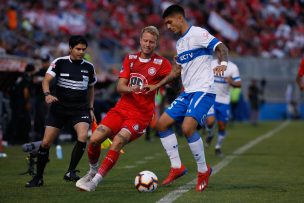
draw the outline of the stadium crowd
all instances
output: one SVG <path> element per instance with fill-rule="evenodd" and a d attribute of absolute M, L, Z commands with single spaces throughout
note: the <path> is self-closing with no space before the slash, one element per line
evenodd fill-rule
<path fill-rule="evenodd" d="M 61 55 L 68 51 L 68 47 L 65 43 L 69 34 L 86 34 L 89 39 L 97 42 L 99 48 L 113 50 L 117 48 L 126 52 L 138 49 L 138 33 L 143 26 L 153 24 L 161 29 L 160 52 L 166 55 L 174 50 L 174 42 L 169 33 L 166 32 L 162 23 L 160 14 L 162 10 L 172 3 L 179 3 L 185 7 L 188 19 L 191 23 L 204 26 L 219 39 L 229 46 L 231 54 L 244 56 L 245 55 L 267 57 L 300 57 L 303 52 L 304 42 L 304 16 L 303 12 L 304 2 L 295 0 L 199 0 L 179 1 L 157 0 L 144 0 L 140 1 L 132 0 L 127 1 L 121 0 L 85 0 L 35 1 L 1 0 L 0 13 L 0 54 L 4 53 L 35 58 L 47 54 L 56 57 Z M 223 33 L 214 25 L 220 22 L 227 33 Z"/>

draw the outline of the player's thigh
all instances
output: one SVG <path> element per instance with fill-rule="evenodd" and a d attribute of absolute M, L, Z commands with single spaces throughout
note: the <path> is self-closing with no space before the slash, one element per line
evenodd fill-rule
<path fill-rule="evenodd" d="M 165 111 L 161 116 L 158 121 L 156 125 L 156 129 L 159 131 L 163 131 L 165 130 L 175 122 L 182 122 L 182 120 L 183 120 L 189 104 L 189 100 L 187 99 L 187 95 L 189 95 L 185 93 L 181 93 L 171 104 Z"/>
<path fill-rule="evenodd" d="M 51 111 L 50 111 L 46 119 L 45 125 L 45 129 L 43 138 L 41 146 L 45 148 L 49 148 L 54 141 L 56 139 L 60 132 L 60 128 L 61 130 L 65 122 L 66 118 L 65 116 L 57 114 Z"/>
<path fill-rule="evenodd" d="M 184 135 L 188 137 L 192 135 L 195 132 L 198 125 L 198 123 L 195 118 L 187 116 L 184 119 L 184 120 L 182 124 L 182 131 Z"/>
<path fill-rule="evenodd" d="M 121 129 L 124 121 L 126 118 L 126 113 L 124 110 L 117 108 L 112 108 L 106 115 L 102 120 L 100 123 L 101 124 L 104 126 L 105 126 L 110 129 L 113 135 L 117 134 Z M 103 131 L 105 130 L 101 129 L 99 129 Z M 105 132 L 101 132 L 99 133 L 103 133 Z"/>
<path fill-rule="evenodd" d="M 167 114 L 167 112 L 164 112 L 160 117 L 156 124 L 155 128 L 159 131 L 163 131 L 165 130 L 172 125 L 175 121 L 172 117 Z"/>
<path fill-rule="evenodd" d="M 77 123 L 75 126 L 74 124 L 74 128 L 75 130 L 77 135 L 78 141 L 82 142 L 86 142 L 88 136 L 89 124 L 90 123 L 84 122 L 81 122 Z"/>
<path fill-rule="evenodd" d="M 132 136 L 131 132 L 127 129 L 126 128 L 122 128 L 118 133 L 118 134 L 114 136 L 112 144 L 110 147 L 110 149 L 115 151 L 119 152 L 123 147 L 124 146 L 132 140 Z"/>
<path fill-rule="evenodd" d="M 49 148 L 54 141 L 56 139 L 60 132 L 60 129 L 55 127 L 50 126 L 46 126 L 45 129 L 45 131 L 43 139 L 41 145 L 44 148 Z"/>
<path fill-rule="evenodd" d="M 89 113 L 86 111 L 83 112 L 83 113 L 75 115 L 72 115 L 68 117 L 68 122 L 70 122 L 71 123 L 73 127 L 76 132 L 78 141 L 82 142 L 86 142 L 88 135 L 88 131 L 91 120 L 90 119 Z"/>

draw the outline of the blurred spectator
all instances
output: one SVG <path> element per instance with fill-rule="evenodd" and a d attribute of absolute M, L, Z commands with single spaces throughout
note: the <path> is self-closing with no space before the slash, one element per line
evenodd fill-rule
<path fill-rule="evenodd" d="M 250 123 L 253 125 L 257 125 L 258 118 L 259 114 L 260 101 L 259 94 L 260 91 L 257 85 L 257 81 L 254 79 L 253 79 L 248 89 L 248 97 L 250 105 Z"/>
<path fill-rule="evenodd" d="M 45 52 L 55 58 L 64 54 L 58 53 L 57 49 L 63 50 L 67 47 L 60 44 L 62 37 L 72 34 L 86 34 L 99 44 L 100 48 L 112 51 L 116 48 L 123 51 L 136 50 L 138 46 L 137 34 L 143 26 L 152 24 L 160 28 L 162 25 L 160 19 L 161 12 L 168 6 L 177 1 L 157 0 L 149 0 L 141 1 L 131 0 L 127 2 L 123 0 L 109 1 L 81 0 L 76 2 L 70 1 L 60 1 L 59 6 L 53 1 L 19 1 L 15 4 L 9 3 L 0 8 L 0 24 L 7 26 L 0 28 L 0 38 L 8 42 L 7 53 L 39 58 L 39 53 Z M 191 1 L 179 1 L 187 10 L 189 22 L 200 25 L 206 24 L 211 33 L 218 37 L 233 50 L 231 54 L 281 58 L 286 57 L 299 57 L 303 53 L 304 41 L 304 17 L 303 13 L 304 1 L 289 1 L 285 0 L 279 1 L 246 0 L 242 1 L 226 0 L 206 0 L 202 1 L 193 0 Z M 161 52 L 167 52 L 171 53 L 174 48 L 174 42 L 167 32 L 162 30 L 164 39 L 160 41 L 162 48 Z M 210 14 L 216 14 L 229 32 L 221 33 L 215 29 L 214 24 L 207 24 Z M 28 51 L 34 48 L 34 52 Z M 48 46 L 44 44 L 54 44 Z"/>
<path fill-rule="evenodd" d="M 45 102 L 45 97 L 42 88 L 42 82 L 46 72 L 50 64 L 50 59 L 49 55 L 46 55 L 41 58 L 41 68 L 35 73 L 33 77 L 35 99 L 34 97 L 34 135 L 35 137 L 30 141 L 35 141 L 42 140 L 42 136 L 44 135 L 44 130 L 45 120 L 47 113 L 47 105 Z"/>
<path fill-rule="evenodd" d="M 12 111 L 12 118 L 9 125 L 9 133 L 10 137 L 9 138 L 10 144 L 20 144 L 25 143 L 29 141 L 29 135 L 31 128 L 31 119 L 30 115 L 31 107 L 30 98 L 31 100 L 31 95 L 30 91 L 33 85 L 32 76 L 35 70 L 34 64 L 28 64 L 25 69 L 25 71 L 22 76 L 19 77 L 16 82 L 11 89 L 10 94 L 10 103 Z"/>

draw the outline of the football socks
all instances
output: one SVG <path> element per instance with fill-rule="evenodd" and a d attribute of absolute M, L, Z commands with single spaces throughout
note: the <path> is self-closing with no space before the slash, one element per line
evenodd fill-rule
<path fill-rule="evenodd" d="M 204 173 L 205 172 L 208 170 L 206 163 L 205 157 L 204 148 L 203 142 L 198 132 L 196 131 L 193 135 L 187 138 L 188 143 L 192 153 L 197 163 L 197 168 L 198 172 Z"/>
<path fill-rule="evenodd" d="M 79 162 L 82 157 L 86 147 L 86 142 L 83 142 L 77 141 L 74 147 L 72 152 L 71 157 L 70 163 L 68 171 L 75 170 Z"/>
<path fill-rule="evenodd" d="M 166 131 L 159 132 L 160 139 L 163 146 L 170 160 L 171 164 L 171 168 L 180 168 L 181 166 L 181 160 L 179 154 L 178 148 L 178 144 L 176 136 L 172 129 L 170 129 Z"/>

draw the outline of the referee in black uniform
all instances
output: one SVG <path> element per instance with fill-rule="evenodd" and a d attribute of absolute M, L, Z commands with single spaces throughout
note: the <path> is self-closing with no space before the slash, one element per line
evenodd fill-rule
<path fill-rule="evenodd" d="M 40 147 L 38 151 L 37 160 L 37 173 L 32 180 L 26 183 L 26 187 L 38 187 L 43 185 L 43 175 L 45 167 L 49 159 L 49 150 L 51 145 L 59 134 L 62 127 L 67 124 L 72 124 L 77 134 L 77 141 L 72 152 L 68 171 L 64 174 L 64 179 L 68 181 L 77 181 L 79 178 L 76 173 L 76 167 L 85 151 L 88 132 L 90 122 L 95 118 L 93 111 L 94 97 L 94 85 L 97 80 L 93 64 L 83 59 L 88 44 L 85 38 L 81 36 L 72 36 L 69 41 L 70 52 L 70 56 L 59 57 L 52 62 L 45 75 L 42 85 L 46 103 L 50 105 L 49 112 L 46 120 L 44 136 Z M 50 92 L 50 82 L 56 77 L 55 88 L 55 92 Z"/>

